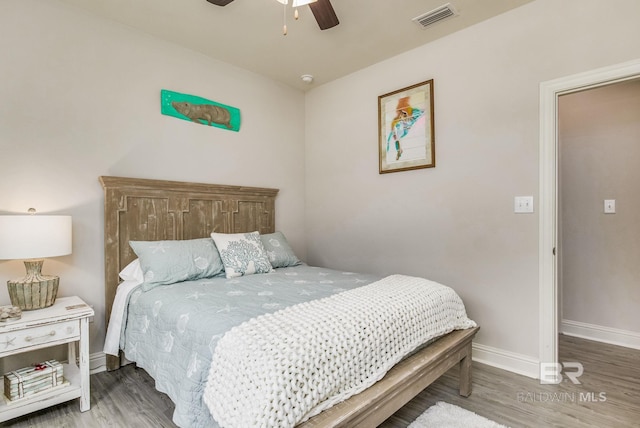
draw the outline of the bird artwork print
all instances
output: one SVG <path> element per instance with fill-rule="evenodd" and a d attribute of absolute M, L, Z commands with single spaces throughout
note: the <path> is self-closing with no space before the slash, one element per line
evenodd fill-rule
<path fill-rule="evenodd" d="M 387 145 L 386 149 L 388 153 L 391 147 L 390 143 L 393 141 L 396 152 L 396 160 L 400 160 L 403 152 L 401 145 L 401 139 L 405 137 L 418 119 L 424 114 L 424 110 L 410 106 L 410 96 L 399 98 L 396 110 L 396 114 L 390 125 L 390 131 L 387 140 Z"/>

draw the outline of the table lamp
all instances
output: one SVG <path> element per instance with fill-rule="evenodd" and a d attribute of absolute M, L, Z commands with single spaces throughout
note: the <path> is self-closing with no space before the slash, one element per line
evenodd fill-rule
<path fill-rule="evenodd" d="M 42 275 L 43 258 L 61 256 L 71 254 L 72 246 L 72 225 L 71 216 L 47 215 L 35 215 L 35 210 L 30 208 L 31 215 L 6 215 L 0 216 L 0 260 L 7 260 L 24 259 L 27 275 L 23 278 L 7 282 L 9 294 L 12 305 L 24 310 L 40 309 L 53 305 L 58 291 L 59 277 L 50 275 Z"/>

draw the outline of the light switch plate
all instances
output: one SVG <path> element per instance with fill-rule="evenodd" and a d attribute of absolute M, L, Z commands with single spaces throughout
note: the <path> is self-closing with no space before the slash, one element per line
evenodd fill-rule
<path fill-rule="evenodd" d="M 514 200 L 514 213 L 534 213 L 534 205 L 533 196 L 516 196 Z"/>
<path fill-rule="evenodd" d="M 611 214 L 616 213 L 616 200 L 604 200 L 604 213 L 607 214 Z"/>

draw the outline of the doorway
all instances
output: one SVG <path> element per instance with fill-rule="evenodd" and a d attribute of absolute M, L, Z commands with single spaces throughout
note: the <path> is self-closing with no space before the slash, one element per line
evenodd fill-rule
<path fill-rule="evenodd" d="M 558 96 L 558 252 L 558 292 L 560 323 L 560 334 L 640 349 L 640 319 L 637 311 L 640 300 L 640 288 L 636 287 L 640 279 L 640 248 L 637 241 L 640 234 L 640 197 L 640 120 L 640 77 Z"/>
<path fill-rule="evenodd" d="M 558 363 L 559 302 L 558 287 L 558 267 L 556 253 L 558 241 L 558 97 L 562 95 L 585 90 L 640 77 L 640 59 L 629 62 L 544 82 L 540 86 L 540 153 L 539 240 L 539 271 L 540 321 L 539 354 L 541 363 Z"/>

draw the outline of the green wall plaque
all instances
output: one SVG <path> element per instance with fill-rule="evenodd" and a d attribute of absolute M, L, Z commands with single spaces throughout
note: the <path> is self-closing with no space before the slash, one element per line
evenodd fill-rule
<path fill-rule="evenodd" d="M 163 89 L 161 91 L 161 112 L 162 114 L 197 123 L 234 131 L 239 131 L 241 122 L 240 109 L 203 98 L 197 96 L 170 91 Z"/>

